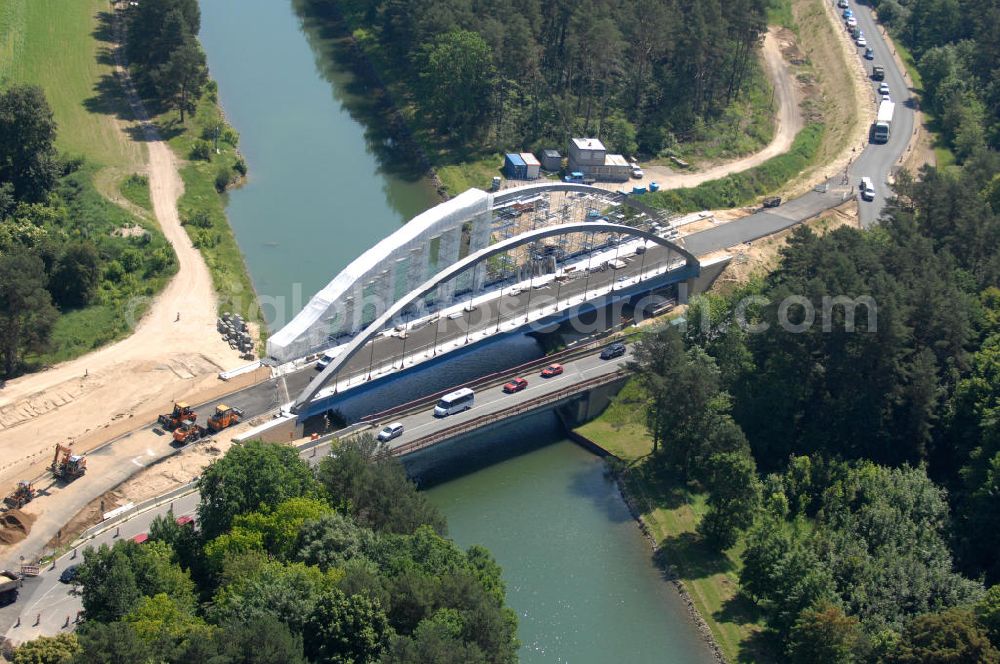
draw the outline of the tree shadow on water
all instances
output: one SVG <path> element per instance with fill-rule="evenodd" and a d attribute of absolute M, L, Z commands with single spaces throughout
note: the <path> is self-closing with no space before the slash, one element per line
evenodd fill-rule
<path fill-rule="evenodd" d="M 412 135 L 412 130 L 397 111 L 394 100 L 383 86 L 375 65 L 352 43 L 350 30 L 340 19 L 329 3 L 313 0 L 293 0 L 293 9 L 300 18 L 303 32 L 315 57 L 316 67 L 321 76 L 331 84 L 333 98 L 349 115 L 353 120 L 363 126 L 366 147 L 376 158 L 382 172 L 409 181 L 416 181 L 426 176 L 430 166 L 425 154 Z"/>

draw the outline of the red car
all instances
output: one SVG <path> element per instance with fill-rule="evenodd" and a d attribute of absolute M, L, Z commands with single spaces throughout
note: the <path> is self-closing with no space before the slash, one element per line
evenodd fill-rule
<path fill-rule="evenodd" d="M 516 377 L 503 386 L 503 392 L 510 394 L 515 393 L 525 389 L 527 387 L 528 383 L 526 379 L 522 377 Z"/>
<path fill-rule="evenodd" d="M 541 377 L 546 378 L 557 376 L 563 373 L 564 369 L 562 365 L 554 362 L 541 371 Z"/>

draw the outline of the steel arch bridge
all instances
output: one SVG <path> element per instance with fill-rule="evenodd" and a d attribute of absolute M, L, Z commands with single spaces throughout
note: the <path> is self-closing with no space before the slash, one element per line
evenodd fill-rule
<path fill-rule="evenodd" d="M 569 223 L 544 227 L 513 236 L 470 254 L 463 259 L 445 268 L 398 300 L 350 341 L 342 350 L 309 384 L 296 399 L 292 408 L 292 413 L 297 413 L 315 398 L 328 382 L 389 323 L 408 307 L 434 291 L 438 286 L 451 280 L 494 256 L 545 238 L 573 233 L 603 233 L 647 240 L 666 249 L 684 260 L 684 269 L 693 276 L 697 276 L 700 266 L 698 259 L 684 248 L 655 234 L 634 227 L 603 221 Z"/>

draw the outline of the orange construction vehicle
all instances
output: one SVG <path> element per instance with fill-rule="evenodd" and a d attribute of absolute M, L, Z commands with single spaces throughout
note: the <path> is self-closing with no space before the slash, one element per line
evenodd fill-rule
<path fill-rule="evenodd" d="M 16 490 L 7 496 L 4 500 L 5 504 L 11 508 L 20 508 L 31 501 L 35 497 L 36 493 L 31 483 L 26 481 L 19 482 Z"/>
<path fill-rule="evenodd" d="M 158 423 L 166 430 L 172 431 L 187 421 L 194 422 L 197 418 L 197 414 L 184 402 L 175 402 L 173 410 L 170 414 L 161 414 L 158 418 Z"/>
<path fill-rule="evenodd" d="M 224 429 L 239 423 L 244 415 L 243 411 L 237 408 L 228 406 L 224 404 L 220 404 L 216 406 L 215 412 L 209 419 L 207 425 L 212 432 L 218 432 Z"/>
<path fill-rule="evenodd" d="M 205 428 L 192 422 L 184 422 L 173 431 L 173 438 L 174 442 L 180 445 L 185 445 L 196 441 L 206 435 L 209 431 Z"/>
<path fill-rule="evenodd" d="M 52 463 L 49 469 L 57 479 L 67 481 L 75 479 L 84 475 L 86 471 L 86 458 L 79 455 L 74 455 L 69 447 L 57 444 Z"/>

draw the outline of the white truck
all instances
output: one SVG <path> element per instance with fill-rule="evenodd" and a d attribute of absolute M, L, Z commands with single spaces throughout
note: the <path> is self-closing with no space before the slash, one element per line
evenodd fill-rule
<path fill-rule="evenodd" d="M 886 143 L 889 139 L 895 104 L 891 101 L 885 100 L 880 103 L 876 120 L 872 127 L 871 142 L 876 143 Z"/>

